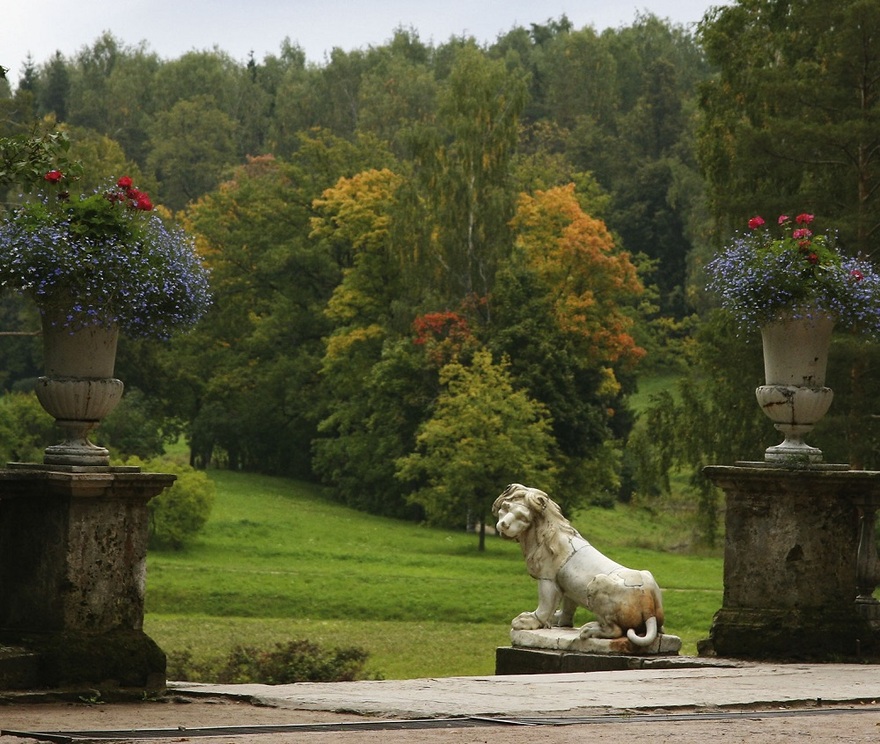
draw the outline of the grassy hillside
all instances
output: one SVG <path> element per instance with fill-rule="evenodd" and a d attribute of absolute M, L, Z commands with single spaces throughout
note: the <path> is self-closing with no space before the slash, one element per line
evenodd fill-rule
<path fill-rule="evenodd" d="M 196 660 L 223 653 L 236 644 L 268 646 L 300 637 L 332 646 L 361 646 L 372 654 L 367 668 L 387 678 L 493 674 L 495 647 L 507 644 L 510 618 L 537 605 L 535 582 L 527 576 L 518 545 L 498 538 L 488 539 L 485 553 L 478 552 L 476 535 L 424 527 L 363 514 L 323 500 L 316 487 L 292 480 L 214 470 L 218 496 L 213 515 L 199 541 L 183 552 L 151 552 L 148 559 L 146 631 L 169 653 L 191 652 Z M 691 654 L 698 639 L 707 635 L 712 615 L 721 603 L 721 560 L 657 551 L 657 547 L 676 543 L 681 528 L 673 518 L 661 519 L 641 510 L 586 510 L 572 517 L 576 527 L 602 551 L 625 564 L 651 569 L 666 592 L 667 630 L 682 636 Z"/>

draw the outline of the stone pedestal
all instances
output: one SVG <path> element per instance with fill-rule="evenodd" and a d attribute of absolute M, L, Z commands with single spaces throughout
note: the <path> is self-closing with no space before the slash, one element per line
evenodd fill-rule
<path fill-rule="evenodd" d="M 871 619 L 878 607 L 865 586 L 867 574 L 876 573 L 876 547 L 873 536 L 873 518 L 880 500 L 880 472 L 814 468 L 791 469 L 774 467 L 708 466 L 703 472 L 726 493 L 726 505 L 723 604 L 714 617 L 709 640 L 700 645 L 701 653 L 753 659 L 802 659 L 825 660 L 854 659 L 880 654 L 880 627 Z"/>
<path fill-rule="evenodd" d="M 683 665 L 678 656 L 682 643 L 679 637 L 661 633 L 654 642 L 645 648 L 634 645 L 625 637 L 614 639 L 580 638 L 580 628 L 548 628 L 535 630 L 510 630 L 511 647 L 501 647 L 496 650 L 496 674 L 514 674 L 604 671 L 647 668 L 669 668 Z"/>
<path fill-rule="evenodd" d="M 143 630 L 148 524 L 147 502 L 175 481 L 174 475 L 141 473 L 137 468 L 60 468 L 22 465 L 0 470 L 0 689 L 73 687 L 86 689 L 158 692 L 165 687 L 165 656 Z"/>

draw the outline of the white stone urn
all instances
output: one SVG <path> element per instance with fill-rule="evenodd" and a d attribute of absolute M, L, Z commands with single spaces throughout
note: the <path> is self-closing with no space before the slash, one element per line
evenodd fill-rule
<path fill-rule="evenodd" d="M 776 462 L 782 461 L 816 463 L 822 461 L 822 450 L 805 444 L 803 438 L 827 412 L 832 402 L 833 391 L 824 385 L 834 319 L 822 315 L 811 315 L 806 310 L 781 318 L 762 327 L 762 336 L 766 384 L 756 389 L 756 397 L 763 411 L 774 423 L 776 429 L 783 433 L 785 439 L 781 444 L 770 447 L 765 451 L 765 461 Z"/>
<path fill-rule="evenodd" d="M 63 320 L 56 314 L 43 314 L 42 326 L 45 376 L 38 378 L 35 389 L 40 403 L 64 431 L 64 441 L 46 448 L 44 455 L 44 465 L 109 466 L 109 451 L 95 445 L 88 440 L 89 434 L 115 407 L 121 399 L 124 385 L 121 381 L 113 378 L 119 327 L 95 325 L 73 330 L 63 326 Z"/>

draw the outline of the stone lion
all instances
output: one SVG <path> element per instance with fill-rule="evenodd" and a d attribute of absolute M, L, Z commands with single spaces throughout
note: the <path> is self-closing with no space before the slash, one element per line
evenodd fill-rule
<path fill-rule="evenodd" d="M 538 581 L 538 608 L 532 612 L 524 612 L 514 618 L 511 625 L 514 630 L 529 630 L 551 627 L 572 627 L 574 613 L 579 605 L 595 613 L 596 621 L 581 626 L 580 637 L 619 638 L 625 636 L 636 646 L 649 646 L 662 632 L 664 618 L 660 588 L 649 571 L 629 569 L 605 556 L 580 535 L 562 514 L 559 506 L 543 491 L 518 484 L 510 484 L 494 503 L 492 510 L 498 518 L 496 528 L 501 535 L 519 542 L 529 574 Z"/>

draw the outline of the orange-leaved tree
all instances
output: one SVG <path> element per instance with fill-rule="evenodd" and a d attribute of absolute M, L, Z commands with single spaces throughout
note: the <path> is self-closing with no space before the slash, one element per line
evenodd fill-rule
<path fill-rule="evenodd" d="M 527 264 L 538 276 L 551 296 L 556 321 L 560 330 L 575 339 L 583 352 L 593 361 L 609 365 L 631 365 L 645 355 L 630 333 L 635 320 L 627 309 L 644 290 L 628 253 L 616 249 L 612 236 L 603 222 L 585 213 L 578 202 L 573 184 L 536 192 L 534 196 L 522 194 L 513 224 L 517 232 L 517 244 L 524 253 Z"/>

